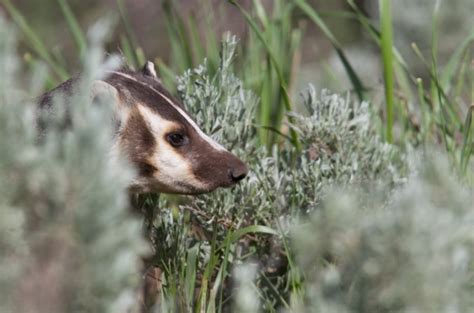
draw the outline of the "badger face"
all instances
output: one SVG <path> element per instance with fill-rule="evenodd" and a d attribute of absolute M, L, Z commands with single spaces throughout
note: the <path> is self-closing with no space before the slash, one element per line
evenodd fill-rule
<path fill-rule="evenodd" d="M 148 62 L 140 73 L 121 71 L 111 72 L 108 78 L 102 82 L 106 89 L 113 90 L 117 101 L 117 133 L 114 146 L 120 155 L 126 156 L 136 169 L 138 174 L 130 186 L 132 190 L 140 192 L 156 192 L 190 194 L 197 194 L 211 191 L 219 187 L 228 187 L 237 183 L 247 175 L 248 169 L 245 163 L 209 137 L 199 128 L 180 103 L 165 90 L 156 76 L 152 62 Z"/>

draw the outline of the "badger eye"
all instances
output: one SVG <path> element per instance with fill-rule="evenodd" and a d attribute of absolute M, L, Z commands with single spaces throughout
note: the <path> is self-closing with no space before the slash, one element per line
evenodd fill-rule
<path fill-rule="evenodd" d="M 184 135 L 180 133 L 171 133 L 166 136 L 167 141 L 174 147 L 179 147 L 184 145 L 188 142 L 188 138 Z"/>

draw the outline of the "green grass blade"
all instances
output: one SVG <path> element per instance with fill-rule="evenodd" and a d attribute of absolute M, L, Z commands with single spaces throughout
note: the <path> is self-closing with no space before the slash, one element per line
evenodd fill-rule
<path fill-rule="evenodd" d="M 156 60 L 155 58 L 155 63 L 157 66 L 160 74 L 160 78 L 164 85 L 171 90 L 175 88 L 176 82 L 176 75 L 171 68 L 166 65 L 163 61 L 162 59 L 158 58 Z"/>
<path fill-rule="evenodd" d="M 275 129 L 277 128 L 270 126 L 260 125 L 257 127 L 259 127 L 268 131 L 270 131 L 277 135 L 282 137 L 283 138 L 287 140 L 291 143 L 292 140 L 291 137 L 288 136 L 282 132 L 278 129 Z"/>
<path fill-rule="evenodd" d="M 65 80 L 70 77 L 66 69 L 58 64 L 58 63 L 50 53 L 43 42 L 40 38 L 30 26 L 27 22 L 25 18 L 19 13 L 9 0 L 2 0 L 2 2 L 14 21 L 18 26 L 21 30 L 27 39 L 26 43 L 37 53 L 39 57 L 45 61 L 52 69 L 55 74 L 62 80 Z"/>
<path fill-rule="evenodd" d="M 162 4 L 163 11 L 165 17 L 164 21 L 171 47 L 173 64 L 175 72 L 183 72 L 187 69 L 194 67 L 193 54 L 190 44 L 190 40 L 187 35 L 186 29 L 182 20 L 182 19 L 176 11 L 174 1 L 166 0 Z"/>
<path fill-rule="evenodd" d="M 438 46 L 438 38 L 437 23 L 439 8 L 439 4 L 440 4 L 439 0 L 435 0 L 435 3 L 431 21 L 431 47 L 430 51 L 431 55 L 431 59 L 429 65 L 427 66 L 432 74 L 432 78 L 430 84 L 430 88 L 433 101 L 435 103 L 435 107 L 439 107 L 441 110 L 445 108 L 441 106 L 442 104 L 442 99 L 439 95 L 439 91 L 436 87 L 435 81 L 438 76 L 437 62 Z"/>
<path fill-rule="evenodd" d="M 216 21 L 216 13 L 213 9 L 211 1 L 206 0 L 204 3 L 207 9 L 208 14 L 206 14 L 205 22 L 206 28 L 205 35 L 206 33 L 205 40 L 206 58 L 209 72 L 211 76 L 215 75 L 220 63 L 220 56 L 219 51 L 221 51 L 221 38 L 218 38 L 217 34 L 215 30 Z M 226 14 L 222 7 L 217 7 L 220 9 L 217 14 L 222 15 Z M 199 63 L 202 59 L 197 59 Z"/>
<path fill-rule="evenodd" d="M 201 38 L 195 16 L 191 14 L 188 19 L 188 23 L 189 35 L 191 41 L 191 45 L 195 59 L 200 61 L 206 58 L 206 50 L 203 44 L 203 40 Z M 211 37 L 212 33 L 206 32 L 207 35 Z"/>
<path fill-rule="evenodd" d="M 432 61 L 436 63 L 437 63 L 438 45 L 438 26 L 437 28 L 438 23 L 439 11 L 441 1 L 440 0 L 436 0 L 433 12 L 431 28 L 432 32 L 431 33 L 431 51 Z"/>
<path fill-rule="evenodd" d="M 264 7 L 261 2 L 261 0 L 253 0 L 253 5 L 255 9 L 256 14 L 264 28 L 267 28 L 269 24 L 269 20 Z"/>
<path fill-rule="evenodd" d="M 429 104 L 432 111 L 438 113 L 436 118 L 432 113 L 424 116 L 430 120 L 422 123 L 429 129 L 434 121 L 437 126 L 443 133 L 443 139 L 444 133 L 448 132 L 449 136 L 453 136 L 454 132 L 462 129 L 462 123 L 459 118 L 459 113 L 455 104 L 448 95 L 449 90 L 445 90 L 444 86 L 449 86 L 449 82 L 456 71 L 457 63 L 457 55 L 461 52 L 455 52 L 445 68 L 442 74 L 438 75 L 433 70 L 433 63 L 428 62 L 414 44 L 413 49 L 428 70 L 430 75 L 432 88 L 431 92 L 426 91 L 419 83 L 418 78 L 414 76 L 401 55 L 393 45 L 394 68 L 397 81 L 403 91 L 405 96 L 409 96 L 415 103 L 415 99 L 407 89 L 409 79 L 416 86 L 420 95 L 422 95 L 423 101 L 416 99 L 420 104 L 425 103 L 425 108 Z M 380 33 L 374 25 L 354 3 L 352 0 L 347 1 L 356 14 L 357 18 L 376 43 L 380 45 L 381 43 Z M 439 98 L 445 104 L 441 109 L 439 106 Z M 433 34 L 433 42 L 437 41 L 436 34 Z M 438 111 L 443 110 L 445 115 L 441 116 Z M 466 39 L 461 45 L 465 45 L 470 40 Z M 462 52 L 462 46 L 456 50 Z M 399 117 L 406 119 L 406 116 Z"/>
<path fill-rule="evenodd" d="M 221 266 L 221 281 L 225 281 L 226 276 L 228 275 L 228 271 L 227 269 L 232 257 L 231 249 L 233 245 L 232 244 L 232 234 L 233 234 L 232 230 L 228 230 L 227 234 L 224 241 L 223 246 L 224 251 L 223 254 L 223 260 Z M 218 313 L 222 313 L 224 297 L 224 288 L 220 288 L 219 295 L 219 305 L 217 311 Z"/>
<path fill-rule="evenodd" d="M 274 93 L 274 87 L 272 83 L 274 81 L 272 77 L 272 70 L 271 65 L 269 60 L 267 60 L 267 65 L 260 94 L 259 119 L 260 125 L 268 127 L 272 124 L 272 112 L 273 102 L 272 97 Z M 268 130 L 264 128 L 259 129 L 261 144 L 270 143 L 269 138 L 269 134 Z"/>
<path fill-rule="evenodd" d="M 217 224 L 218 223 L 214 222 L 213 230 L 213 234 L 212 238 L 210 242 L 211 247 L 210 248 L 210 255 L 203 275 L 202 276 L 202 280 L 200 293 L 199 298 L 196 304 L 196 308 L 198 308 L 199 312 L 206 312 L 206 310 L 208 299 L 207 297 L 209 288 L 212 281 L 212 276 L 218 261 L 219 257 L 217 253 Z"/>
<path fill-rule="evenodd" d="M 428 62 L 425 58 L 416 44 L 412 44 L 412 48 L 419 59 L 421 60 L 428 71 L 433 85 L 433 89 L 434 96 L 432 96 L 432 99 L 438 97 L 439 93 L 440 99 L 447 104 L 441 108 L 445 113 L 451 122 L 450 124 L 454 126 L 457 129 L 461 130 L 463 124 L 459 117 L 459 113 L 455 111 L 455 106 L 444 90 L 438 77 L 437 73 Z"/>
<path fill-rule="evenodd" d="M 440 78 L 443 89 L 449 92 L 450 83 L 453 78 L 454 77 L 465 52 L 474 41 L 474 28 L 470 35 L 464 39 L 450 58 L 448 62 L 444 68 Z"/>
<path fill-rule="evenodd" d="M 302 293 L 304 292 L 301 288 L 302 274 L 299 267 L 296 262 L 294 254 L 291 249 L 282 227 L 280 220 L 276 218 L 276 224 L 278 229 L 278 233 L 280 234 L 282 240 L 283 248 L 287 256 L 288 265 L 290 273 L 289 278 L 292 290 L 292 302 L 295 301 L 300 302 L 303 296 Z"/>
<path fill-rule="evenodd" d="M 348 3 L 354 11 L 358 20 L 366 30 L 377 45 L 381 46 L 381 33 L 369 18 L 365 16 L 363 12 L 359 8 L 352 0 L 348 0 Z M 403 57 L 395 46 L 393 44 L 393 55 L 396 61 L 407 74 L 411 73 L 410 72 L 409 67 Z M 415 85 L 417 77 L 411 76 L 410 77 Z"/>
<path fill-rule="evenodd" d="M 470 159 L 473 153 L 474 145 L 474 126 L 472 121 L 474 113 L 474 105 L 471 105 L 467 113 L 466 118 L 464 125 L 464 132 L 463 137 L 464 135 L 463 145 L 461 151 L 461 169 L 463 174 L 466 174 Z"/>
<path fill-rule="evenodd" d="M 208 300 L 209 304 L 207 307 L 206 313 L 214 313 L 217 311 L 216 308 L 216 301 L 219 294 L 219 290 L 223 289 L 222 288 L 223 278 L 224 271 L 223 273 L 223 267 L 220 267 L 215 279 L 213 280 L 213 284 L 212 288 L 209 293 L 209 298 Z"/>
<path fill-rule="evenodd" d="M 197 267 L 198 261 L 199 246 L 197 243 L 195 246 L 187 250 L 187 256 L 186 265 L 185 272 L 186 270 L 185 279 L 184 294 L 185 294 L 187 305 L 194 296 L 195 283 L 198 271 Z M 192 310 L 189 306 L 187 310 Z"/>
<path fill-rule="evenodd" d="M 392 53 L 393 41 L 391 15 L 391 4 L 390 0 L 379 0 L 381 27 L 381 43 L 382 57 L 384 72 L 385 97 L 386 101 L 386 129 L 385 134 L 387 142 L 391 143 L 393 142 L 394 102 L 393 55 Z"/>
<path fill-rule="evenodd" d="M 448 153 L 452 151 L 451 142 L 448 138 L 448 136 L 454 137 L 454 133 L 449 126 L 448 120 L 446 116 L 446 107 L 443 103 L 443 94 L 441 86 L 437 85 L 439 82 L 437 76 L 436 67 L 434 72 L 433 69 L 428 63 L 423 56 L 417 45 L 413 42 L 412 47 L 416 54 L 424 64 L 428 70 L 430 74 L 431 82 L 432 86 L 431 91 L 432 95 L 431 97 L 433 105 L 434 111 L 436 114 L 436 108 L 437 106 L 435 101 L 437 100 L 439 104 L 439 112 L 440 118 L 437 124 L 440 130 L 446 149 Z"/>
<path fill-rule="evenodd" d="M 139 56 L 137 53 L 137 49 L 139 46 L 133 31 L 133 29 L 130 23 L 127 12 L 124 2 L 124 0 L 116 0 L 117 6 L 118 7 L 121 18 L 122 21 L 125 28 L 125 32 L 127 39 L 128 42 L 130 46 L 130 53 L 133 57 L 133 63 L 137 68 L 143 65 L 140 61 L 141 61 Z"/>
<path fill-rule="evenodd" d="M 81 57 L 83 56 L 87 48 L 87 42 L 86 37 L 72 11 L 69 5 L 66 0 L 58 0 L 58 3 L 65 18 L 71 33 L 72 34 L 77 47 L 80 52 Z"/>
<path fill-rule="evenodd" d="M 237 230 L 233 233 L 231 238 L 230 241 L 232 243 L 237 241 L 243 236 L 250 233 L 257 233 L 262 234 L 275 235 L 275 236 L 279 235 L 279 232 L 267 226 L 261 225 L 252 225 Z"/>
<path fill-rule="evenodd" d="M 364 93 L 365 89 L 361 80 L 352 66 L 350 62 L 344 52 L 341 45 L 332 32 L 328 27 L 321 17 L 306 1 L 302 0 L 296 0 L 295 3 L 311 20 L 314 23 L 318 26 L 332 44 L 346 71 L 356 93 L 360 101 L 365 99 Z"/>
<path fill-rule="evenodd" d="M 184 51 L 188 61 L 188 68 L 193 68 L 196 64 L 194 57 L 194 54 L 191 45 L 191 41 L 188 35 L 188 33 L 183 18 L 178 14 L 174 8 L 175 7 L 172 7 L 174 11 L 175 25 L 179 35 L 179 38 L 181 38 L 181 48 L 185 50 Z"/>
<path fill-rule="evenodd" d="M 424 91 L 423 82 L 421 78 L 418 78 L 417 80 L 418 102 L 420 107 L 421 115 L 422 113 L 421 126 L 421 137 L 424 141 L 425 140 L 428 133 L 431 126 L 432 118 L 430 118 L 430 113 L 429 109 L 430 109 L 426 102 Z"/>
<path fill-rule="evenodd" d="M 455 88 L 454 94 L 455 98 L 461 96 L 466 81 L 467 82 L 468 81 L 467 76 L 467 70 L 470 66 L 469 62 L 470 58 L 470 53 L 466 52 L 461 64 L 460 68 L 457 74 L 457 81 L 454 88 Z"/>
<path fill-rule="evenodd" d="M 126 35 L 121 35 L 120 38 L 120 46 L 121 52 L 125 57 L 126 61 L 127 59 L 127 64 L 128 64 L 135 67 L 139 66 L 136 61 L 132 46 L 129 40 Z"/>
<path fill-rule="evenodd" d="M 278 1 L 274 7 L 273 16 L 268 27 L 265 31 L 267 35 L 267 39 L 272 47 L 286 81 L 288 93 L 291 94 L 291 90 L 293 83 L 293 68 L 294 62 L 299 45 L 299 28 L 294 28 L 292 18 L 294 10 L 293 6 L 284 1 Z M 281 92 L 273 92 L 272 109 L 272 124 L 267 125 L 280 129 L 285 116 L 285 108 L 282 104 L 282 96 Z M 276 142 L 278 138 L 273 132 L 269 134 L 272 142 Z M 274 78 L 272 89 L 277 90 L 278 83 Z M 285 34 L 283 37 L 281 34 Z"/>
<path fill-rule="evenodd" d="M 138 68 L 140 68 L 145 64 L 147 60 L 145 54 L 143 50 L 140 46 L 137 46 L 135 49 L 135 55 L 137 56 L 138 64 Z"/>
<path fill-rule="evenodd" d="M 253 31 L 257 36 L 260 41 L 264 46 L 268 55 L 277 74 L 279 81 L 279 86 L 282 94 L 285 107 L 286 111 L 291 111 L 292 107 L 290 99 L 287 88 L 287 83 L 284 78 L 281 68 L 271 48 L 254 21 L 247 11 L 242 8 L 235 0 L 229 0 L 230 3 L 237 7 L 242 14 Z M 293 144 L 298 151 L 302 148 L 298 138 L 298 134 L 292 129 L 290 129 L 290 135 L 292 139 Z M 288 117 L 291 124 L 293 118 Z"/>

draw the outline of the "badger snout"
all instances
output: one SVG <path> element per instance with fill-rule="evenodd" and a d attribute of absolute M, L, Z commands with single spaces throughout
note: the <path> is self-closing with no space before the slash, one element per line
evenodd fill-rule
<path fill-rule="evenodd" d="M 222 187 L 226 188 L 235 185 L 244 179 L 247 175 L 249 170 L 247 164 L 238 157 L 229 151 L 225 151 L 224 153 L 220 153 L 215 156 L 214 178 L 214 182 L 216 187 Z"/>
<path fill-rule="evenodd" d="M 205 187 L 206 185 L 204 192 L 209 192 L 219 188 L 227 188 L 235 185 L 243 180 L 247 176 L 249 169 L 246 163 L 229 151 L 214 151 L 211 153 L 202 154 L 193 161 L 193 171 L 194 175 L 198 181 L 202 182 Z"/>
<path fill-rule="evenodd" d="M 229 176 L 232 182 L 232 183 L 236 184 L 237 183 L 246 177 L 248 173 L 248 168 L 246 164 L 242 161 L 239 159 L 237 159 L 237 163 L 230 167 L 229 172 Z"/>

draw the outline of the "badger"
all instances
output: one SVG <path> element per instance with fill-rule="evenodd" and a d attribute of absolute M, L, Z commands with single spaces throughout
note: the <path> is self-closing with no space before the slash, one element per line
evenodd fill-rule
<path fill-rule="evenodd" d="M 196 194 L 210 192 L 220 187 L 231 187 L 247 176 L 248 168 L 245 163 L 203 132 L 187 112 L 182 104 L 165 89 L 158 77 L 153 63 L 148 60 L 140 71 L 124 69 L 107 72 L 106 78 L 93 82 L 91 97 L 107 94 L 114 99 L 116 130 L 111 147 L 122 157 L 128 160 L 136 170 L 136 176 L 130 183 L 130 191 L 140 193 L 163 193 Z M 73 78 L 63 83 L 51 91 L 44 94 L 39 101 L 41 109 L 51 108 L 53 96 L 59 93 L 70 96 L 77 80 Z"/>
<path fill-rule="evenodd" d="M 164 87 L 158 77 L 153 62 L 147 61 L 140 71 L 134 71 L 125 68 L 107 72 L 104 79 L 94 81 L 90 93 L 91 98 L 106 96 L 112 98 L 114 107 L 112 119 L 116 128 L 110 147 L 113 154 L 128 160 L 135 170 L 135 176 L 129 184 L 129 196 L 147 193 L 168 193 L 192 195 L 210 192 L 220 187 L 232 187 L 247 176 L 248 166 L 241 160 L 203 132 L 186 110 L 181 102 L 171 95 Z M 160 269 L 150 263 L 147 257 L 143 257 L 143 284 L 140 290 L 141 311 L 145 312 L 157 301 L 161 283 L 156 273 L 162 273 Z M 39 98 L 39 116 L 53 108 L 53 98 L 60 94 L 64 97 L 71 97 L 80 78 L 71 78 Z M 39 117 L 38 126 L 40 132 L 46 127 Z"/>

